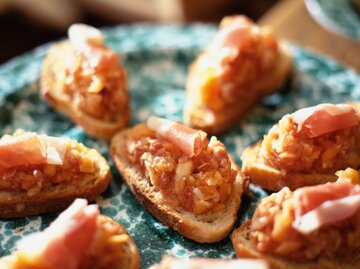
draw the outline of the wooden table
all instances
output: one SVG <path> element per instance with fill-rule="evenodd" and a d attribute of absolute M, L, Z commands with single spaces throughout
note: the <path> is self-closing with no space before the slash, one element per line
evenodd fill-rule
<path fill-rule="evenodd" d="M 320 25 L 311 17 L 306 8 L 303 0 L 282 0 L 272 8 L 259 20 L 259 24 L 270 26 L 274 31 L 278 37 L 285 38 L 311 50 L 325 54 L 344 64 L 353 68 L 360 72 L 360 44 L 348 38 L 332 33 L 325 29 Z"/>

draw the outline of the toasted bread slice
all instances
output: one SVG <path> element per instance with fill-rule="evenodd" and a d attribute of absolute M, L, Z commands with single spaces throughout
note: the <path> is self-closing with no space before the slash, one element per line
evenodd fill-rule
<path fill-rule="evenodd" d="M 64 74 L 68 64 L 66 61 L 68 54 L 72 53 L 74 49 L 70 41 L 63 41 L 53 45 L 50 49 L 44 61 L 41 74 L 41 96 L 56 110 L 71 118 L 74 122 L 82 127 L 86 133 L 97 138 L 108 140 L 119 130 L 128 125 L 130 118 L 130 102 L 128 102 L 126 107 L 122 112 L 115 122 L 104 121 L 91 116 L 82 111 L 78 106 L 79 100 L 73 99 L 63 91 L 64 85 Z"/>
<path fill-rule="evenodd" d="M 184 120 L 189 126 L 203 130 L 210 134 L 217 134 L 226 131 L 232 127 L 246 114 L 249 109 L 259 102 L 266 96 L 278 91 L 286 81 L 292 69 L 292 54 L 290 46 L 285 41 L 281 41 L 279 45 L 280 54 L 278 62 L 275 69 L 270 72 L 264 77 L 259 78 L 251 84 L 251 88 L 242 94 L 240 100 L 227 105 L 220 111 L 214 111 L 203 101 L 199 93 L 199 78 L 197 70 L 201 68 L 199 59 L 194 62 L 190 67 L 186 87 L 186 102 L 184 110 Z"/>
<path fill-rule="evenodd" d="M 85 198 L 90 201 L 95 200 L 107 187 L 110 181 L 110 168 L 103 156 L 94 150 L 91 155 L 92 160 L 96 165 L 95 172 L 89 173 L 85 173 L 83 179 L 78 179 L 72 182 L 70 178 L 59 183 L 53 182 L 48 186 L 36 190 L 36 192 L 21 190 L 0 190 L 0 218 L 17 218 L 26 216 L 58 211 L 63 209 L 70 205 L 76 198 Z M 34 178 L 36 173 L 34 171 Z"/>
<path fill-rule="evenodd" d="M 95 221 L 96 223 L 96 229 L 95 234 L 90 243 L 84 251 L 80 265 L 75 268 L 98 269 L 116 269 L 120 268 L 133 269 L 138 269 L 140 266 L 140 258 L 138 250 L 135 243 L 129 235 L 126 229 L 119 223 L 108 217 L 100 214 Z M 39 258 L 29 261 L 28 258 L 24 259 L 23 256 L 23 248 L 20 252 L 17 250 L 13 253 L 7 256 L 0 258 L 0 268 L 14 269 L 29 268 L 45 268 L 38 264 L 43 262 Z M 64 253 L 63 249 L 59 248 L 57 255 L 63 255 Z M 43 235 L 42 240 L 45 241 L 50 241 L 54 238 L 45 238 Z M 49 253 L 57 250 L 51 250 L 49 246 L 47 250 Z M 75 259 L 72 257 L 61 257 L 64 259 Z M 64 232 L 68 227 L 62 227 L 62 232 Z M 69 227 L 76 225 L 75 223 L 70 223 Z M 58 231 L 53 230 L 54 237 Z M 28 242 L 25 244 L 34 244 L 34 242 Z M 35 249 L 36 249 L 36 246 L 31 246 Z M 47 242 L 48 244 L 52 244 L 51 242 Z M 66 224 L 62 223 L 63 226 Z"/>
<path fill-rule="evenodd" d="M 262 141 L 260 141 L 255 144 L 246 148 L 243 152 L 241 157 L 242 161 L 242 172 L 250 179 L 252 183 L 257 184 L 268 190 L 275 191 L 279 191 L 286 186 L 290 188 L 288 189 L 294 190 L 300 187 L 307 186 L 322 184 L 329 182 L 333 182 L 337 180 L 337 176 L 335 174 L 305 173 L 298 173 L 281 171 L 277 169 L 266 164 L 263 160 L 259 155 L 260 150 Z"/>
<path fill-rule="evenodd" d="M 225 238 L 232 228 L 236 220 L 236 214 L 239 208 L 242 194 L 245 182 L 241 175 L 238 167 L 232 160 L 232 168 L 239 172 L 235 181 L 233 191 L 226 203 L 225 209 L 221 210 L 220 212 L 197 215 L 180 209 L 176 210 L 164 202 L 160 195 L 150 183 L 148 179 L 143 176 L 138 169 L 134 167 L 129 163 L 124 151 L 125 144 L 132 130 L 130 129 L 125 129 L 114 136 L 111 142 L 110 153 L 114 161 L 124 180 L 134 194 L 141 203 L 152 215 L 184 236 L 198 242 L 205 243 L 215 242 Z"/>
<path fill-rule="evenodd" d="M 340 269 L 338 268 L 347 269 L 351 269 L 360 268 L 360 262 L 355 263 L 351 264 L 347 262 L 343 262 L 336 260 L 331 260 L 325 257 L 321 257 L 315 261 L 307 262 L 296 262 L 287 260 L 277 257 L 260 253 L 254 248 L 250 239 L 250 229 L 251 221 L 247 221 L 234 231 L 232 235 L 232 241 L 237 257 L 242 258 L 250 258 L 263 259 L 267 261 L 272 269 Z"/>

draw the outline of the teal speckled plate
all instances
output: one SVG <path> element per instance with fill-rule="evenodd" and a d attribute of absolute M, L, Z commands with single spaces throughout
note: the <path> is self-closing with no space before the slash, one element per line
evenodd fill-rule
<path fill-rule="evenodd" d="M 360 7 L 356 6 L 356 0 L 306 0 L 305 2 L 309 12 L 317 22 L 330 31 L 334 32 L 341 35 L 352 39 L 360 43 Z"/>
<path fill-rule="evenodd" d="M 13 60 L 0 67 L 0 133 L 8 133 L 18 128 L 62 136 L 68 136 L 79 140 L 89 147 L 94 147 L 105 155 L 112 167 L 113 179 L 107 191 L 97 200 L 103 214 L 110 216 L 124 225 L 136 242 L 141 252 L 142 268 L 146 268 L 159 260 L 164 253 L 183 257 L 194 256 L 219 257 L 234 257 L 234 252 L 229 238 L 214 244 L 200 244 L 184 238 L 176 232 L 160 223 L 144 210 L 124 184 L 109 157 L 107 144 L 87 137 L 80 128 L 73 125 L 69 120 L 55 112 L 46 104 L 39 99 L 39 76 L 42 60 L 50 45 L 45 45 Z M 122 61 L 128 72 L 133 111 L 132 124 L 144 121 L 149 115 L 154 114 L 174 120 L 181 120 L 185 95 L 184 88 L 188 66 L 194 59 L 201 48 L 209 42 L 216 31 L 215 27 L 206 25 L 172 26 L 135 25 L 126 27 L 118 27 L 105 30 L 107 44 L 122 55 Z M 303 107 L 325 102 L 338 102 L 352 100 L 360 100 L 360 76 L 352 70 L 345 69 L 332 61 L 310 53 L 298 47 L 294 47 L 294 57 L 295 63 L 293 75 L 281 92 L 269 97 L 261 104 L 253 108 L 247 117 L 241 121 L 229 132 L 220 137 L 235 160 L 239 163 L 239 156 L 245 147 L 261 138 L 274 123 L 283 115 Z M 58 214 L 47 214 L 42 216 L 36 216 L 15 220 L 0 220 L 0 257 L 13 250 L 15 241 L 29 233 L 44 229 Z M 252 185 L 252 193 L 244 197 L 237 224 L 250 217 L 259 198 L 265 196 L 266 192 Z"/>

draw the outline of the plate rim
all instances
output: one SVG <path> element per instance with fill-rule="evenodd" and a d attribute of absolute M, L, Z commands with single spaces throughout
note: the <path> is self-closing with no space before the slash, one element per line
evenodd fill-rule
<path fill-rule="evenodd" d="M 305 5 L 308 12 L 315 21 L 324 28 L 331 33 L 333 33 L 347 39 L 356 43 L 360 44 L 360 34 L 359 36 L 355 35 L 355 36 L 349 33 L 342 27 L 337 24 L 332 22 L 331 18 L 328 17 L 321 6 L 318 0 L 305 0 Z M 344 0 L 340 3 L 342 3 L 347 0 Z"/>

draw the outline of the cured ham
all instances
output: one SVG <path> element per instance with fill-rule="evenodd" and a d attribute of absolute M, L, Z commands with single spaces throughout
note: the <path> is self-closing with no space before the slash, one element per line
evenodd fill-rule
<path fill-rule="evenodd" d="M 77 199 L 67 210 L 60 214 L 58 218 L 46 229 L 42 232 L 36 233 L 28 236 L 18 242 L 17 247 L 17 255 L 22 257 L 22 259 L 32 264 L 41 264 L 50 269 L 61 268 L 74 269 L 78 268 L 85 253 L 94 238 L 97 227 L 97 219 L 100 213 L 97 205 L 87 205 L 87 201 L 83 199 Z"/>
<path fill-rule="evenodd" d="M 58 165 L 62 165 L 70 142 L 70 140 L 66 138 L 63 138 L 53 137 L 45 135 L 39 135 L 39 138 L 42 143 L 46 149 L 46 153 L 47 159 L 46 163 L 51 164 Z"/>
<path fill-rule="evenodd" d="M 115 68 L 117 66 L 119 59 L 116 53 L 104 46 L 104 37 L 102 33 L 97 29 L 88 25 L 82 24 L 74 24 L 69 27 L 68 36 L 71 42 L 75 48 L 85 56 L 86 60 L 83 64 L 85 66 L 97 70 L 101 70 Z"/>
<path fill-rule="evenodd" d="M 162 136 L 167 139 L 179 148 L 183 153 L 189 157 L 196 156 L 207 146 L 208 142 L 206 135 L 203 131 L 196 130 L 175 122 L 165 119 L 153 116 L 148 119 L 147 124 L 148 127 Z"/>
<path fill-rule="evenodd" d="M 74 24 L 69 27 L 68 32 L 68 37 L 75 47 L 81 50 L 91 45 L 100 46 L 102 45 L 104 41 L 104 37 L 102 33 L 97 29 L 88 25 L 84 24 Z"/>
<path fill-rule="evenodd" d="M 2 169 L 24 165 L 39 164 L 45 164 L 47 159 L 46 156 L 46 150 L 36 134 L 34 133 L 25 133 L 25 134 L 18 136 L 10 138 L 0 139 L 0 169 Z"/>
<path fill-rule="evenodd" d="M 306 128 L 309 132 L 309 138 L 317 137 L 321 135 L 357 125 L 360 121 L 359 116 L 355 110 L 351 105 L 345 104 L 321 104 L 316 106 L 307 108 L 301 109 L 292 114 L 294 122 L 298 124 L 298 132 Z"/>
<path fill-rule="evenodd" d="M 360 194 L 360 187 L 355 185 L 350 182 L 342 181 L 344 182 L 339 182 L 327 183 L 327 184 L 301 188 L 294 191 L 294 204 L 298 215 L 303 215 L 317 207 L 326 201 L 338 199 L 351 195 Z"/>
<path fill-rule="evenodd" d="M 252 45 L 253 37 L 251 26 L 240 21 L 236 21 L 228 25 L 223 28 L 216 36 L 214 41 L 210 47 L 210 51 L 213 51 L 217 57 L 220 65 L 223 65 L 233 61 L 237 57 L 241 51 L 246 51 Z"/>
<path fill-rule="evenodd" d="M 325 225 L 346 219 L 354 214 L 360 207 L 360 186 L 359 186 L 346 181 L 340 182 L 331 183 L 298 189 L 294 193 L 293 201 L 295 210 L 295 220 L 293 223 L 293 228 L 301 233 L 306 234 L 310 233 Z"/>
<path fill-rule="evenodd" d="M 29 165 L 34 165 L 49 164 L 62 165 L 66 153 L 69 145 L 69 139 L 52 137 L 44 135 L 39 135 L 35 133 L 25 133 L 18 136 L 0 139 L 0 170 L 15 167 Z"/>
<path fill-rule="evenodd" d="M 360 207 L 360 194 L 356 195 L 353 195 L 335 200 L 327 201 L 323 203 L 319 206 L 305 214 L 300 217 L 296 217 L 293 226 L 296 230 L 303 234 L 308 234 L 317 230 L 321 227 L 328 224 L 334 223 L 338 221 L 344 220 L 349 217 L 353 215 Z"/>

